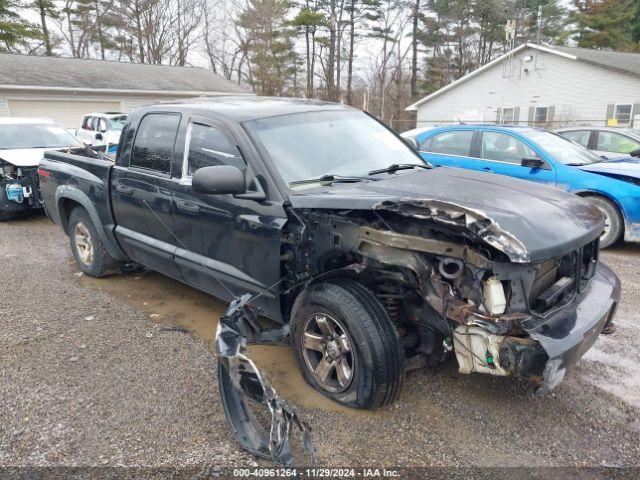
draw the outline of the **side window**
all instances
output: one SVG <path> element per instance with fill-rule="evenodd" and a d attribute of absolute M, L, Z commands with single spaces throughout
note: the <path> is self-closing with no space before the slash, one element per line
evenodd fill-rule
<path fill-rule="evenodd" d="M 498 161 L 516 164 L 521 164 L 523 158 L 528 157 L 537 157 L 536 153 L 520 140 L 510 135 L 502 133 L 485 131 L 482 135 L 482 150 L 481 155 L 483 159 L 493 160 Z"/>
<path fill-rule="evenodd" d="M 628 137 L 614 132 L 604 131 L 598 131 L 596 151 L 597 150 L 616 153 L 627 154 L 635 150 L 640 149 L 640 143 Z"/>
<path fill-rule="evenodd" d="M 180 120 L 180 114 L 159 114 L 154 113 L 144 116 L 138 127 L 132 150 L 130 161 L 130 166 L 152 170 L 164 173 L 169 173 L 174 146 Z"/>
<path fill-rule="evenodd" d="M 422 150 L 427 152 L 460 156 L 470 156 L 470 151 L 471 143 L 473 136 L 473 131 L 456 131 L 444 132 L 435 136 L 423 143 Z"/>
<path fill-rule="evenodd" d="M 230 141 L 222 132 L 213 127 L 197 123 L 193 123 L 191 127 L 191 133 L 188 148 L 188 161 L 187 174 L 192 175 L 197 169 L 208 166 L 227 165 L 235 166 L 241 169 L 245 169 L 245 163 L 237 146 Z"/>
<path fill-rule="evenodd" d="M 107 124 L 106 119 L 97 116 L 96 121 L 96 130 L 99 132 L 106 132 L 108 128 L 107 129 Z"/>
<path fill-rule="evenodd" d="M 571 141 L 575 142 L 584 147 L 588 149 L 589 140 L 591 131 L 585 130 L 581 130 L 579 131 L 573 131 L 561 132 L 561 136 Z"/>
<path fill-rule="evenodd" d="M 85 116 L 83 120 L 82 127 L 80 128 L 87 130 L 93 130 L 93 117 L 89 116 Z"/>

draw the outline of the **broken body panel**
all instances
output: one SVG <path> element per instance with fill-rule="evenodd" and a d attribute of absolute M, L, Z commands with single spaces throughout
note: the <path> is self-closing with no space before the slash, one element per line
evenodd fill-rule
<path fill-rule="evenodd" d="M 496 375 L 516 375 L 532 380 L 542 394 L 558 386 L 566 371 L 574 365 L 613 316 L 621 292 L 618 278 L 605 266 L 598 263 L 598 237 L 604 223 L 599 212 L 581 199 L 535 186 L 538 195 L 524 205 L 518 200 L 531 186 L 490 176 L 491 192 L 489 196 L 477 173 L 438 169 L 433 171 L 402 175 L 372 183 L 334 186 L 331 190 L 320 189 L 290 195 L 291 206 L 302 223 L 304 234 L 290 258 L 303 259 L 286 266 L 291 278 L 339 275 L 352 275 L 377 294 L 403 337 L 407 356 L 415 365 L 434 364 L 444 360 L 452 345 L 462 373 L 480 372 Z M 501 306 L 487 305 L 489 287 L 500 292 Z M 455 203 L 449 199 L 457 187 Z"/>

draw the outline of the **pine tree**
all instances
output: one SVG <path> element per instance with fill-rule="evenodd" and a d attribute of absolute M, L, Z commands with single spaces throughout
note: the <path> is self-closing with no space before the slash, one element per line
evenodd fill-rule
<path fill-rule="evenodd" d="M 239 15 L 238 26 L 246 31 L 250 47 L 249 54 L 251 73 L 250 83 L 260 95 L 282 95 L 291 83 L 296 70 L 296 54 L 294 50 L 293 38 L 295 33 L 286 20 L 290 9 L 290 4 L 285 0 L 249 0 L 246 9 Z"/>
<path fill-rule="evenodd" d="M 636 0 L 573 0 L 574 11 L 572 17 L 576 25 L 575 36 L 579 47 L 591 48 L 610 49 L 618 51 L 640 51 L 640 2 Z"/>
<path fill-rule="evenodd" d="M 17 10 L 23 6 L 12 0 L 0 0 L 0 52 L 19 52 L 28 48 L 31 42 L 42 39 L 42 35 L 37 26 L 21 18 Z"/>

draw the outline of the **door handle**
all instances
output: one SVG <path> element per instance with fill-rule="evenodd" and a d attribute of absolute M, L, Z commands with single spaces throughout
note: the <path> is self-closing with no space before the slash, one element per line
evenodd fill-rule
<path fill-rule="evenodd" d="M 125 195 L 132 195 L 134 192 L 132 188 L 130 187 L 128 187 L 118 184 L 115 186 L 115 190 L 119 193 Z"/>
<path fill-rule="evenodd" d="M 183 212 L 192 214 L 196 214 L 200 213 L 200 209 L 199 205 L 191 202 L 185 201 L 178 201 L 177 204 L 178 209 Z"/>
<path fill-rule="evenodd" d="M 483 167 L 482 170 L 486 172 L 493 172 L 493 170 L 489 167 Z"/>

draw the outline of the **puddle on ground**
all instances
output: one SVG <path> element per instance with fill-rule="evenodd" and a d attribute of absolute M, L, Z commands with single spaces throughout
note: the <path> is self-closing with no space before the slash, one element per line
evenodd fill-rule
<path fill-rule="evenodd" d="M 162 324 L 177 325 L 186 328 L 198 338 L 206 342 L 211 350 L 215 350 L 214 339 L 218 321 L 227 305 L 211 296 L 160 274 L 152 272 L 143 272 L 99 278 L 93 278 L 83 274 L 78 280 L 82 286 L 105 292 L 128 303 L 135 308 L 147 312 L 152 321 Z M 266 375 L 280 396 L 294 405 L 358 415 L 374 416 L 381 413 L 346 408 L 328 399 L 317 392 L 305 382 L 299 370 L 290 347 L 254 345 L 248 348 L 249 355 Z M 75 262 L 70 262 L 76 271 Z"/>

